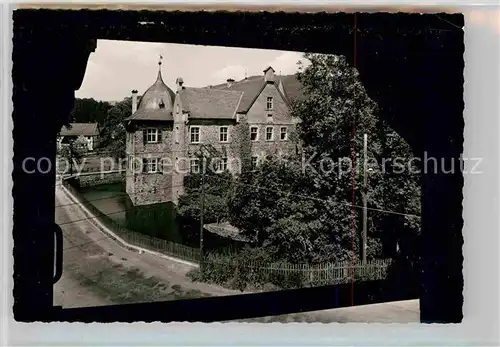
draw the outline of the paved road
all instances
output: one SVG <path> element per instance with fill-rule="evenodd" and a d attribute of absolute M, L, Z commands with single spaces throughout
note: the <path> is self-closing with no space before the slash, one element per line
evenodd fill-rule
<path fill-rule="evenodd" d="M 55 304 L 65 307 L 78 307 L 112 303 L 115 298 L 110 294 L 102 293 L 104 289 L 123 291 L 127 288 L 116 288 L 127 285 L 127 277 L 137 277 L 130 280 L 133 282 L 146 281 L 153 278 L 161 285 L 170 287 L 175 286 L 180 286 L 185 290 L 189 290 L 211 295 L 225 295 L 237 293 L 234 291 L 203 283 L 194 283 L 185 275 L 194 268 L 188 265 L 168 260 L 145 253 L 141 254 L 124 248 L 101 232 L 85 215 L 79 206 L 73 202 L 60 186 L 56 189 L 56 222 L 60 224 L 63 231 L 64 266 L 62 279 L 55 285 Z M 136 302 L 144 302 L 144 297 Z M 140 299 L 140 294 L 135 296 Z"/>
<path fill-rule="evenodd" d="M 94 306 L 125 302 L 141 302 L 198 297 L 208 295 L 220 295 L 241 294 L 239 292 L 212 285 L 201 283 L 193 283 L 186 275 L 192 268 L 188 265 L 147 254 L 141 254 L 125 249 L 105 235 L 88 220 L 79 206 L 75 204 L 59 185 L 56 191 L 56 221 L 62 225 L 64 240 L 64 269 L 62 279 L 55 285 L 54 304 L 66 307 L 77 307 Z M 396 323 L 419 322 L 418 300 L 410 301 L 389 303 L 354 307 L 254 319 L 245 321 L 266 322 L 381 322 Z M 76 223 L 70 221 L 82 220 Z"/>

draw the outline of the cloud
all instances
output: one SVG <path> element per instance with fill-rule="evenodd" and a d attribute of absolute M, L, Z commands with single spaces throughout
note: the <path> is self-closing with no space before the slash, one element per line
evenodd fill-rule
<path fill-rule="evenodd" d="M 287 75 L 294 74 L 298 71 L 298 64 L 297 66 L 298 61 L 302 61 L 303 63 L 307 65 L 307 61 L 304 58 L 302 53 L 296 52 L 284 52 L 277 57 L 268 64 L 273 67 L 277 74 Z"/>
<path fill-rule="evenodd" d="M 212 74 L 212 78 L 216 81 L 220 81 L 223 82 L 230 78 L 237 80 L 244 79 L 246 70 L 244 66 L 240 65 L 230 65 L 216 71 Z"/>
<path fill-rule="evenodd" d="M 241 48 L 142 42 L 103 40 L 98 40 L 96 51 L 90 55 L 84 79 L 81 87 L 76 93 L 77 98 L 93 98 L 100 100 L 119 101 L 130 95 L 132 89 L 137 89 L 140 95 L 155 82 L 158 72 L 158 61 L 160 53 L 164 58 L 161 69 L 164 82 L 175 91 L 175 81 L 178 76 L 183 77 L 186 86 L 201 87 L 211 84 L 223 83 L 229 78 L 240 80 L 246 76 L 262 75 L 265 68 L 270 65 L 274 68 L 277 73 L 290 74 L 296 73 L 298 69 L 296 62 L 303 57 L 301 53 L 269 50 L 245 49 Z"/>
<path fill-rule="evenodd" d="M 144 90 L 154 82 L 158 69 L 157 61 L 164 48 L 164 44 L 160 43 L 151 43 L 120 41 L 98 40 L 96 51 L 90 55 L 84 79 L 81 88 L 76 92 L 76 96 L 82 98 L 88 98 L 92 97 L 102 100 L 109 100 L 120 101 L 125 97 L 130 95 L 132 89 Z"/>

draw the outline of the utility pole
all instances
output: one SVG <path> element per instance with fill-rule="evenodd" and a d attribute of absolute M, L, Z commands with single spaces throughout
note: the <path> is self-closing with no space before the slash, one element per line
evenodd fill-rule
<path fill-rule="evenodd" d="M 70 140 L 69 143 L 68 149 L 69 151 L 69 155 L 70 175 L 71 177 L 73 174 L 73 158 L 74 144 L 74 140 Z"/>
<path fill-rule="evenodd" d="M 201 162 L 200 169 L 202 170 L 201 175 L 201 181 L 200 204 L 200 271 L 203 271 L 203 265 L 202 267 L 203 259 L 203 227 L 204 221 L 203 223 L 204 210 L 205 190 L 204 190 L 205 168 L 205 163 L 203 151 L 203 147 L 201 147 Z"/>
<path fill-rule="evenodd" d="M 364 158 L 363 171 L 364 177 L 363 188 L 364 186 L 363 193 L 363 224 L 362 245 L 362 261 L 364 265 L 367 260 L 367 149 L 368 135 L 364 133 Z"/>

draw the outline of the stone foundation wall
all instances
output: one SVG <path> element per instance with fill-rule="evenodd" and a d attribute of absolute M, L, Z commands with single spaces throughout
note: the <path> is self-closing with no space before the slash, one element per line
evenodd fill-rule
<path fill-rule="evenodd" d="M 134 206 L 170 202 L 176 202 L 176 198 L 172 196 L 172 174 L 150 173 L 139 173 L 130 178 L 128 178 L 130 186 L 127 192 Z"/>
<path fill-rule="evenodd" d="M 126 173 L 125 169 L 121 171 L 105 172 L 101 172 L 83 173 L 74 177 L 78 180 L 81 187 L 87 187 L 105 184 L 111 184 L 125 182 Z"/>

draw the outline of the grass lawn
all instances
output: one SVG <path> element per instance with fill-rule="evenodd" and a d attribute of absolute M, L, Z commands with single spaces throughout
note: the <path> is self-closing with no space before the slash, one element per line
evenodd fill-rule
<path fill-rule="evenodd" d="M 80 285 L 87 288 L 99 296 L 117 304 L 163 301 L 198 298 L 210 296 L 198 290 L 185 289 L 179 285 L 168 283 L 157 278 L 153 277 L 146 277 L 136 268 L 128 268 L 122 265 L 114 263 L 108 260 L 99 259 L 94 265 L 92 260 L 84 268 L 76 268 L 71 271 L 72 275 L 78 281 Z"/>

